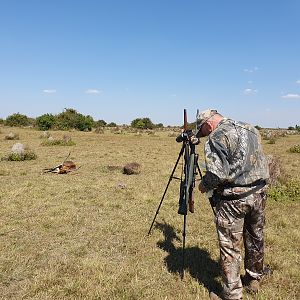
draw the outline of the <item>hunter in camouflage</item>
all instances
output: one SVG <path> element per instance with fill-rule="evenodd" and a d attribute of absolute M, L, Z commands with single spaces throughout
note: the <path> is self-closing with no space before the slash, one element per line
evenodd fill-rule
<path fill-rule="evenodd" d="M 212 192 L 212 201 L 216 207 L 216 224 L 220 248 L 220 257 L 223 279 L 223 294 L 221 298 L 213 293 L 210 294 L 211 299 L 242 299 L 243 288 L 240 276 L 240 271 L 242 259 L 241 250 L 244 241 L 245 255 L 244 264 L 250 291 L 257 292 L 259 281 L 263 277 L 264 241 L 263 233 L 265 221 L 266 189 L 266 182 L 269 176 L 267 161 L 263 153 L 260 141 L 260 134 L 253 126 L 222 117 L 216 110 L 207 110 L 198 115 L 198 130 L 196 137 L 209 136 L 205 146 L 206 172 L 199 186 L 201 192 Z"/>

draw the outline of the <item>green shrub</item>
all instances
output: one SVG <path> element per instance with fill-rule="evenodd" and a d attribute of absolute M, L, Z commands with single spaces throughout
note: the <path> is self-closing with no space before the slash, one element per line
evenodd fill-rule
<path fill-rule="evenodd" d="M 153 129 L 155 127 L 151 120 L 148 118 L 136 118 L 138 119 L 134 119 L 131 123 L 131 127 L 135 128 L 144 129 Z"/>
<path fill-rule="evenodd" d="M 29 150 L 30 151 L 27 151 L 23 154 L 13 153 L 9 154 L 8 159 L 10 161 L 19 161 L 30 160 L 34 160 L 38 157 L 37 156 L 33 151 Z"/>
<path fill-rule="evenodd" d="M 294 153 L 300 153 L 300 144 L 299 144 L 292 146 L 289 150 L 289 152 Z"/>
<path fill-rule="evenodd" d="M 1 160 L 12 161 L 21 161 L 30 160 L 34 160 L 38 157 L 37 156 L 32 150 L 27 150 L 23 153 L 15 153 L 13 152 L 9 154 L 8 155 L 1 158 Z"/>
<path fill-rule="evenodd" d="M 55 127 L 55 123 L 56 119 L 54 115 L 50 114 L 44 114 L 36 118 L 36 125 L 39 130 L 43 130 L 45 131 L 51 129 L 53 129 Z"/>
<path fill-rule="evenodd" d="M 278 184 L 274 186 L 269 188 L 268 193 L 268 197 L 276 201 L 285 201 L 289 200 L 294 201 L 299 201 L 300 199 L 300 183 L 299 181 L 294 179 L 290 179 L 290 180 L 286 182 L 283 184 Z"/>
<path fill-rule="evenodd" d="M 94 123 L 94 127 L 98 128 L 99 127 L 104 127 L 108 124 L 103 120 L 99 120 Z"/>
<path fill-rule="evenodd" d="M 91 131 L 93 126 L 94 126 L 94 121 L 92 117 L 88 115 L 89 116 L 85 116 L 79 113 L 74 109 L 69 108 L 71 109 L 65 109 L 65 111 L 57 115 L 56 120 L 56 126 L 57 128 L 62 130 L 77 129 L 81 131 Z"/>
<path fill-rule="evenodd" d="M 31 121 L 27 116 L 19 113 L 15 113 L 7 117 L 5 123 L 8 126 L 14 126 L 18 127 L 27 126 L 31 125 L 32 122 Z"/>

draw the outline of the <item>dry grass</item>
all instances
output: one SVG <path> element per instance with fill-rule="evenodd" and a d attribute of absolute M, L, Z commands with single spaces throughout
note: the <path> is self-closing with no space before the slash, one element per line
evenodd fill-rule
<path fill-rule="evenodd" d="M 181 266 L 182 217 L 177 214 L 179 183 L 173 179 L 157 219 L 157 223 L 151 236 L 146 236 L 181 146 L 165 131 L 157 132 L 154 137 L 143 132 L 138 136 L 133 133 L 116 134 L 108 132 L 100 135 L 92 132 L 71 132 L 77 144 L 71 147 L 44 147 L 40 145 L 40 132 L 26 129 L 20 129 L 21 141 L 31 145 L 38 157 L 36 161 L 16 162 L 0 162 L 0 299 L 177 299 L 208 299 L 208 289 L 220 290 L 220 282 L 217 239 L 211 210 L 206 199 L 196 191 L 195 213 L 187 216 L 186 277 L 181 281 L 179 273 Z M 277 202 L 269 201 L 267 211 L 266 244 L 266 262 L 275 268 L 275 273 L 264 285 L 259 296 L 255 298 L 245 295 L 245 299 L 299 299 L 299 216 L 300 203 L 296 201 Z M 299 135 L 279 138 L 275 145 L 264 144 L 267 153 L 279 156 L 288 174 L 299 179 L 300 155 L 286 151 L 293 145 L 299 143 Z M 83 167 L 76 173 L 65 175 L 40 175 L 41 170 L 64 160 L 71 149 L 70 159 Z M 140 174 L 133 176 L 124 175 L 118 166 L 122 166 L 134 160 L 143 166 Z M 0 138 L 0 154 L 8 152 L 14 142 Z M 11 129 L 4 127 L 1 133 L 6 134 Z M 197 150 L 202 155 L 202 144 Z"/>

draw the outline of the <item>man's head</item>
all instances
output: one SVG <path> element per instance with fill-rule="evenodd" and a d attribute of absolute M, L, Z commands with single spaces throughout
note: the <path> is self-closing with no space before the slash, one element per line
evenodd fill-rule
<path fill-rule="evenodd" d="M 207 110 L 200 112 L 197 116 L 197 132 L 196 137 L 202 137 L 207 136 L 216 128 L 219 123 L 223 118 L 223 116 L 216 111 L 218 110 L 212 109 L 207 109 Z"/>

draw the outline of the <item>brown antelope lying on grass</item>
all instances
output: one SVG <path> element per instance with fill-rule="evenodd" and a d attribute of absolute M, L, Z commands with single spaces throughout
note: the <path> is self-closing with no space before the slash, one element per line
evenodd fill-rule
<path fill-rule="evenodd" d="M 64 162 L 54 167 L 50 168 L 45 168 L 43 171 L 43 173 L 48 173 L 65 174 L 70 173 L 70 172 L 78 170 L 80 167 L 77 168 L 74 162 L 72 161 L 67 161 L 67 159 L 70 155 L 70 152 L 69 154 L 64 161 Z"/>

